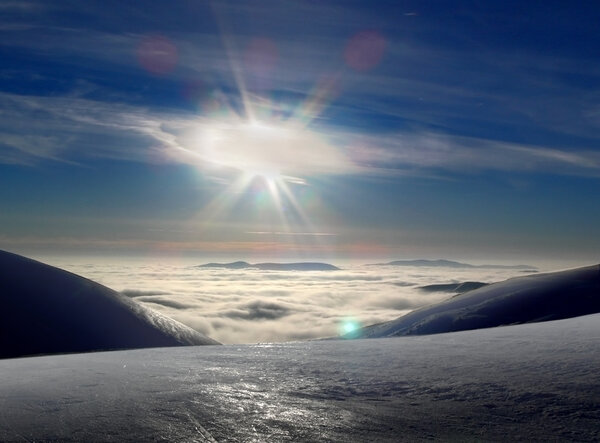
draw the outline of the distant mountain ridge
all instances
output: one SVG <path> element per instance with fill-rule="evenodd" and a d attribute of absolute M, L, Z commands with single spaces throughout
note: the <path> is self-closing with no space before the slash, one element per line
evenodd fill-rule
<path fill-rule="evenodd" d="M 433 334 L 517 324 L 563 319 L 600 312 L 600 264 L 564 271 L 541 274 L 533 274 L 487 285 L 455 296 L 439 303 L 416 310 L 394 320 L 364 327 L 342 337 L 345 338 L 376 338 L 396 336 Z"/>
<path fill-rule="evenodd" d="M 497 265 L 493 264 L 489 265 L 476 265 L 442 259 L 432 260 L 418 259 L 416 260 L 398 260 L 380 264 L 380 265 L 403 266 L 439 267 L 462 268 L 493 269 L 505 269 L 528 270 L 533 270 L 538 269 L 533 266 L 520 264 L 518 265 Z"/>
<path fill-rule="evenodd" d="M 259 263 L 253 264 L 243 261 L 235 261 L 237 262 L 225 263 L 209 263 L 196 266 L 202 268 L 215 268 L 238 269 L 244 269 L 251 268 L 263 270 L 288 270 L 311 271 L 328 271 L 339 270 L 341 269 L 331 264 L 315 262 L 280 263 Z"/>

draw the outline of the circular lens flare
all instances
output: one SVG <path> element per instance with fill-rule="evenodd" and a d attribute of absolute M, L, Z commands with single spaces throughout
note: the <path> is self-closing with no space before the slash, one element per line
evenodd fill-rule
<path fill-rule="evenodd" d="M 140 43 L 137 49 L 137 55 L 139 64 L 146 70 L 151 73 L 157 75 L 164 75 L 170 73 L 176 66 L 178 59 L 177 47 L 167 37 L 160 35 L 145 37 Z"/>
<path fill-rule="evenodd" d="M 341 323 L 339 327 L 339 334 L 344 338 L 355 338 L 359 337 L 360 333 L 361 325 L 356 319 L 350 318 L 345 318 Z"/>
<path fill-rule="evenodd" d="M 385 37 L 377 31 L 373 30 L 366 30 L 354 35 L 349 41 L 344 52 L 344 58 L 347 65 L 357 71 L 362 72 L 368 71 L 379 64 L 384 54 L 387 43 Z"/>

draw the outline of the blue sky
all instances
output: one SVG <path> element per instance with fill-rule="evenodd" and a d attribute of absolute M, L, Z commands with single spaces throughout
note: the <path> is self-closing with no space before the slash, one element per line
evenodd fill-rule
<path fill-rule="evenodd" d="M 0 1 L 0 114 L 0 247 L 18 252 L 143 253 L 180 253 L 237 258 L 399 258 L 436 257 L 484 259 L 554 258 L 585 261 L 598 259 L 600 168 L 600 37 L 597 32 L 600 7 L 591 2 L 571 7 L 563 2 L 379 2 L 303 1 L 48 2 Z"/>

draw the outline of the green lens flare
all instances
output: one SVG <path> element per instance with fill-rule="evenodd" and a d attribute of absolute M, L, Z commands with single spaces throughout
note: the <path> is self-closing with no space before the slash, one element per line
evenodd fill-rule
<path fill-rule="evenodd" d="M 348 336 L 350 338 L 355 338 L 353 333 L 357 333 L 361 326 L 357 320 L 353 319 L 344 319 L 340 325 L 339 330 L 340 335 L 344 336 Z"/>

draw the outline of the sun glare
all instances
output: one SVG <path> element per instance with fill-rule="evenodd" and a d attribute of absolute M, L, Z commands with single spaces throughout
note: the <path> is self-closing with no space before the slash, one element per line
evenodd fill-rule
<path fill-rule="evenodd" d="M 202 212 L 203 218 L 217 218 L 224 213 L 231 212 L 243 197 L 252 195 L 253 189 L 262 188 L 261 198 L 252 200 L 263 208 L 270 206 L 275 208 L 282 230 L 292 232 L 300 221 L 302 231 L 312 231 L 312 226 L 307 215 L 296 197 L 295 187 L 307 185 L 303 177 L 322 167 L 319 162 L 322 153 L 333 152 L 331 147 L 318 135 L 296 123 L 275 118 L 260 120 L 243 118 L 235 114 L 228 117 L 201 123 L 195 137 L 194 153 L 201 159 L 203 168 L 208 164 L 220 169 L 234 171 L 233 180 Z M 334 156 L 330 156 L 330 166 L 338 162 Z"/>
<path fill-rule="evenodd" d="M 307 185 L 307 178 L 314 174 L 337 173 L 348 170 L 350 163 L 323 135 L 311 130 L 304 121 L 299 120 L 296 116 L 284 119 L 273 110 L 273 115 L 249 118 L 230 111 L 227 115 L 201 121 L 189 142 L 189 152 L 200 160 L 199 166 L 203 169 L 212 166 L 215 171 L 229 171 L 230 183 L 202 212 L 204 220 L 215 218 L 234 209 L 242 197 L 250 195 L 253 188 L 262 183 L 266 197 L 254 200 L 264 208 L 270 205 L 275 208 L 282 230 L 289 232 L 299 229 L 303 232 L 310 232 L 314 230 L 301 201 L 297 197 L 299 188 Z M 263 101 L 260 108 L 264 110 L 269 107 Z"/>
<path fill-rule="evenodd" d="M 273 120 L 268 122 L 258 121 L 245 121 L 236 117 L 228 119 L 208 122 L 201 125 L 193 151 L 205 162 L 217 166 L 231 168 L 247 174 L 260 176 L 270 180 L 283 180 L 287 176 L 304 176 L 319 172 L 331 172 L 343 169 L 348 163 L 338 151 L 325 140 L 323 136 L 290 121 Z"/>
<path fill-rule="evenodd" d="M 198 108 L 208 110 L 197 119 L 197 125 L 178 140 L 178 153 L 220 183 L 229 183 L 197 214 L 204 224 L 219 219 L 223 213 L 236 211 L 241 200 L 256 205 L 257 213 L 265 214 L 264 222 L 280 231 L 292 234 L 296 232 L 322 232 L 314 228 L 304 206 L 306 199 L 297 197 L 307 194 L 304 189 L 312 176 L 342 174 L 357 170 L 351 159 L 332 140 L 332 135 L 322 127 L 314 124 L 338 89 L 339 75 L 328 76 L 328 81 L 319 81 L 302 102 L 287 102 L 251 93 L 247 86 L 246 77 L 269 68 L 277 53 L 268 41 L 256 41 L 251 46 L 251 51 L 266 52 L 268 57 L 248 56 L 252 70 L 242 63 L 234 41 L 230 38 L 224 23 L 220 23 L 223 41 L 239 93 L 239 102 L 227 99 L 224 94 L 215 93 L 208 99 L 210 106 L 200 103 Z M 268 215 L 270 209 L 275 209 L 279 219 L 279 223 Z"/>

